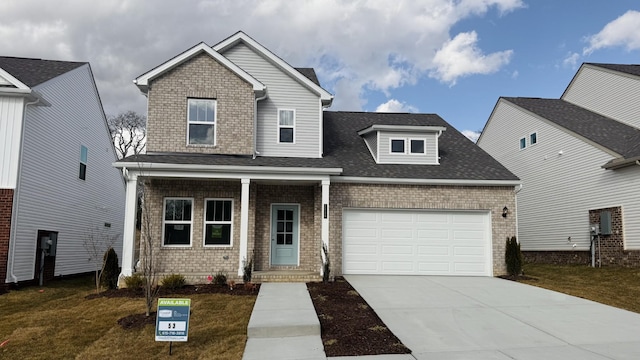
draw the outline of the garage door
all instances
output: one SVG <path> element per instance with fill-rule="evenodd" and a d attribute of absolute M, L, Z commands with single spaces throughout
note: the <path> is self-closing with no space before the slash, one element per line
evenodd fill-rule
<path fill-rule="evenodd" d="M 463 275 L 492 276 L 491 257 L 491 237 L 490 214 L 486 212 L 395 210 L 379 210 L 345 209 L 343 213 L 343 273 L 349 274 Z"/>

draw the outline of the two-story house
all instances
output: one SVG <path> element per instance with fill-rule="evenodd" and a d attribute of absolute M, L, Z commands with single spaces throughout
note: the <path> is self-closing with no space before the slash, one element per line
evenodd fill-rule
<path fill-rule="evenodd" d="M 612 264 L 632 266 L 640 266 L 640 198 L 638 194 L 640 179 L 640 86 L 640 65 L 584 63 L 559 99 L 524 98 L 504 97 L 499 99 L 478 141 L 480 146 L 523 180 L 523 188 L 518 194 L 518 232 L 522 250 L 529 261 L 552 263 L 573 263 Z"/>
<path fill-rule="evenodd" d="M 9 57 L 0 57 L 0 289 L 6 284 L 36 280 L 45 281 L 53 277 L 95 271 L 95 261 L 88 261 L 89 255 L 84 246 L 86 241 L 93 241 L 99 250 L 108 238 L 120 255 L 122 237 L 125 188 L 121 173 L 111 166 L 116 157 L 91 69 L 88 63 Z"/>
<path fill-rule="evenodd" d="M 180 273 L 193 282 L 203 282 L 208 275 L 224 271 L 230 278 L 240 278 L 246 261 L 254 260 L 254 281 L 301 280 L 318 279 L 324 262 L 323 244 L 328 248 L 332 274 L 393 274 L 490 275 L 504 273 L 504 239 L 515 234 L 515 186 L 519 184 L 518 178 L 435 114 L 328 112 L 334 96 L 321 87 L 312 68 L 294 68 L 243 32 L 239 32 L 211 47 L 202 42 L 134 79 L 135 84 L 148 98 L 147 154 L 123 159 L 115 164 L 127 175 L 127 197 L 122 276 L 131 275 L 136 262 L 134 245 L 135 191 L 138 181 L 145 181 L 146 212 L 161 274 Z"/>

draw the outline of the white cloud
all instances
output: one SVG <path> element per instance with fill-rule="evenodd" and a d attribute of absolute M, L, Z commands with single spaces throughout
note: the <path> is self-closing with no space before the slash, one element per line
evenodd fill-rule
<path fill-rule="evenodd" d="M 0 47 L 3 55 L 91 62 L 106 113 L 114 114 L 131 109 L 145 114 L 145 99 L 132 83 L 132 79 L 201 41 L 212 45 L 241 29 L 293 66 L 313 66 L 317 70 L 324 87 L 336 95 L 333 108 L 359 110 L 365 105 L 364 95 L 367 90 L 380 91 L 388 95 L 394 89 L 414 82 L 433 71 L 452 85 L 458 78 L 472 74 L 489 74 L 507 62 L 510 51 L 483 55 L 474 38 L 471 43 L 459 44 L 469 33 L 460 34 L 450 41 L 450 30 L 463 19 L 485 16 L 494 10 L 500 16 L 525 6 L 521 0 L 487 0 L 371 1 L 309 0 L 291 5 L 291 0 L 239 0 L 235 1 L 203 0 L 184 4 L 167 0 L 107 0 L 96 2 L 69 0 L 62 2 L 35 0 L 0 1 L 0 10 L 3 20 L 0 24 Z M 447 49 L 460 56 L 462 63 L 441 58 Z M 480 61 L 480 67 L 471 66 L 468 61 Z M 433 57 L 439 49 L 441 54 L 437 61 Z"/>
<path fill-rule="evenodd" d="M 488 55 L 484 55 L 477 45 L 478 40 L 476 31 L 461 33 L 445 43 L 436 53 L 433 60 L 436 67 L 429 74 L 429 76 L 454 86 L 459 78 L 475 74 L 489 74 L 498 71 L 501 67 L 509 62 L 512 54 L 511 50 L 496 52 Z"/>
<path fill-rule="evenodd" d="M 463 130 L 461 133 L 465 136 L 470 140 L 475 143 L 476 143 L 481 133 L 476 131 L 468 130 Z"/>
<path fill-rule="evenodd" d="M 598 33 L 586 38 L 589 46 L 583 49 L 583 54 L 587 55 L 598 49 L 620 46 L 626 47 L 628 51 L 640 49 L 640 11 L 630 10 L 624 14 L 609 23 Z"/>
<path fill-rule="evenodd" d="M 519 76 L 519 72 L 516 70 L 512 72 L 511 77 L 513 79 L 517 79 Z"/>
<path fill-rule="evenodd" d="M 376 108 L 375 112 L 400 113 L 400 112 L 405 113 L 413 113 L 418 112 L 417 108 L 404 102 L 399 101 L 395 99 L 390 99 L 390 100 L 380 105 Z"/>
<path fill-rule="evenodd" d="M 580 58 L 580 54 L 576 53 L 569 53 L 565 58 L 563 61 L 563 66 L 573 68 L 573 69 L 577 68 L 578 62 Z"/>

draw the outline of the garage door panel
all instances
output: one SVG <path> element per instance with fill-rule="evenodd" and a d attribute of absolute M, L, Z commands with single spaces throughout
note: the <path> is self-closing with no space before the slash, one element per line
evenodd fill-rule
<path fill-rule="evenodd" d="M 344 209 L 343 214 L 343 273 L 348 274 L 407 274 L 438 275 L 491 275 L 490 257 L 490 218 L 488 212 L 470 211 L 443 211 L 380 209 L 376 210 L 353 209 Z"/>

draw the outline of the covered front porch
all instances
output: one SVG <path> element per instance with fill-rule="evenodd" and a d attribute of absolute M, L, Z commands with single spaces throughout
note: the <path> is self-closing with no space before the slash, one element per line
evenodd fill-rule
<path fill-rule="evenodd" d="M 209 275 L 224 273 L 230 280 L 242 281 L 246 263 L 253 261 L 252 282 L 285 281 L 313 281 L 321 279 L 324 260 L 322 245 L 329 246 L 329 201 L 330 175 L 339 173 L 341 169 L 290 168 L 221 166 L 199 166 L 193 169 L 175 169 L 176 164 L 158 164 L 136 163 L 122 166 L 127 182 L 127 197 L 121 278 L 134 274 L 137 261 L 135 245 L 135 220 L 138 182 L 144 182 L 146 205 L 142 208 L 150 219 L 149 236 L 145 237 L 143 228 L 143 239 L 151 239 L 155 244 L 159 275 L 182 274 L 190 283 L 204 283 Z M 190 211 L 190 215 L 181 215 L 179 224 L 167 215 L 170 202 L 175 200 L 184 204 L 184 212 Z M 189 239 L 177 244 L 167 240 L 167 234 L 174 230 L 171 226 L 178 226 L 181 232 L 188 233 Z M 229 211 L 231 215 L 218 215 Z"/>

